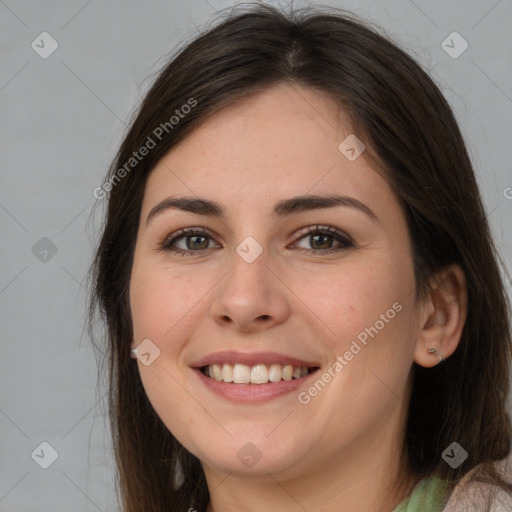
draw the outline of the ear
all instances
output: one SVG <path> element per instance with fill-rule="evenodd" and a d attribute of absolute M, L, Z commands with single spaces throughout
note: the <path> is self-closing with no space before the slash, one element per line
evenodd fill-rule
<path fill-rule="evenodd" d="M 440 363 L 438 355 L 444 360 L 451 356 L 458 346 L 467 316 L 467 288 L 464 272 L 458 264 L 451 264 L 437 272 L 431 279 L 432 290 L 427 300 L 422 304 L 420 318 L 420 328 L 414 354 L 414 361 L 418 364 L 425 367 L 431 367 Z M 429 349 L 435 349 L 437 353 L 429 353 Z"/>

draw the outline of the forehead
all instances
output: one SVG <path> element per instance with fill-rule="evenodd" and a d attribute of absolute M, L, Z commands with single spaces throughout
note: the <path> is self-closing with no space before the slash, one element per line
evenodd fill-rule
<path fill-rule="evenodd" d="M 395 200 L 384 178 L 376 172 L 363 152 L 356 160 L 350 161 L 338 147 L 347 137 L 355 135 L 342 108 L 325 93 L 297 86 L 279 85 L 250 96 L 226 107 L 209 117 L 185 139 L 172 149 L 157 165 L 151 173 L 147 183 L 144 209 L 170 195 L 205 195 L 238 208 L 245 204 L 262 205 L 291 195 L 340 193 L 352 195 L 365 202 Z"/>

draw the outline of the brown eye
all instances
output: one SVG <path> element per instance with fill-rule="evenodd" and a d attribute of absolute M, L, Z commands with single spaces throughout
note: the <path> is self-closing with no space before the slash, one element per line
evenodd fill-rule
<path fill-rule="evenodd" d="M 209 233 L 203 228 L 185 228 L 187 229 L 182 229 L 166 238 L 166 239 L 161 246 L 161 250 L 175 252 L 182 255 L 188 254 L 192 254 L 195 252 L 200 252 L 210 248 L 211 242 L 213 239 Z"/>
<path fill-rule="evenodd" d="M 353 242 L 342 232 L 331 226 L 320 226 L 310 226 L 301 230 L 299 233 L 299 240 L 305 240 L 309 247 L 299 247 L 310 252 L 319 252 L 317 253 L 333 252 L 353 247 Z M 338 245 L 333 247 L 333 246 L 337 240 Z"/>
<path fill-rule="evenodd" d="M 207 237 L 203 235 L 187 235 L 189 236 L 182 237 L 185 241 L 186 248 L 191 250 L 198 249 L 204 249 L 208 248 L 209 242 Z"/>
<path fill-rule="evenodd" d="M 317 225 L 304 228 L 297 234 L 299 241 L 304 240 L 309 247 L 300 247 L 296 241 L 295 246 L 298 248 L 307 251 L 311 253 L 324 254 L 335 252 L 347 249 L 354 246 L 350 238 L 342 232 L 331 226 L 321 226 Z M 185 228 L 167 237 L 161 245 L 163 251 L 173 252 L 182 255 L 182 256 L 200 254 L 206 250 L 220 247 L 209 232 L 203 228 Z M 216 243 L 217 247 L 212 247 L 212 242 Z"/>

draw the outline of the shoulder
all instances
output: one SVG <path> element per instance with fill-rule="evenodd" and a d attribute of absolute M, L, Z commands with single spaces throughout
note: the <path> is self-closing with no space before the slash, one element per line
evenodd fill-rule
<path fill-rule="evenodd" d="M 467 473 L 453 490 L 443 512 L 508 512 L 512 511 L 512 496 L 504 490 L 492 484 L 473 480 L 479 469 L 479 465 Z M 510 474 L 507 470 L 506 460 L 496 464 L 497 470 L 508 480 L 510 480 Z"/>

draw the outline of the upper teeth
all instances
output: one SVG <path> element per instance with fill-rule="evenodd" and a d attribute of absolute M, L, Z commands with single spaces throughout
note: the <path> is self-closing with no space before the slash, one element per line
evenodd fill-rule
<path fill-rule="evenodd" d="M 267 365 L 263 364 L 259 364 L 252 366 L 241 364 L 233 364 L 225 363 L 223 364 L 213 364 L 205 367 L 204 372 L 206 375 L 218 381 L 241 383 L 245 383 L 264 384 L 269 382 L 277 382 L 281 380 L 290 381 L 288 380 L 297 379 L 308 374 L 309 370 L 307 367 L 275 364 Z"/>

